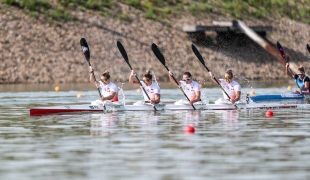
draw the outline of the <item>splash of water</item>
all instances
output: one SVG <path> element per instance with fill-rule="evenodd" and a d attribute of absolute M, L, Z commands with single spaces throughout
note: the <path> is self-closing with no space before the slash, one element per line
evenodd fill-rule
<path fill-rule="evenodd" d="M 154 72 L 152 72 L 153 80 L 158 86 L 159 84 L 156 79 L 156 76 Z"/>
<path fill-rule="evenodd" d="M 209 99 L 206 97 L 204 92 L 202 90 L 201 92 L 201 101 L 205 104 L 209 104 Z"/>
<path fill-rule="evenodd" d="M 120 98 L 118 99 L 121 99 L 120 104 L 126 105 L 125 104 L 125 95 L 123 91 L 123 87 L 124 83 L 123 82 L 119 88 L 118 86 L 118 91 L 119 89 L 118 94 Z"/>

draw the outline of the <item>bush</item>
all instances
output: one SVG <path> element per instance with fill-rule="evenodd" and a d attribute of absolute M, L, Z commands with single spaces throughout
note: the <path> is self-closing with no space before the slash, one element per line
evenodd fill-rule
<path fill-rule="evenodd" d="M 212 6 L 206 3 L 205 4 L 197 3 L 192 3 L 189 8 L 189 12 L 190 10 L 191 14 L 196 15 L 203 12 L 211 12 L 212 10 Z"/>
<path fill-rule="evenodd" d="M 110 8 L 114 5 L 113 4 L 111 0 L 103 0 L 102 2 L 102 6 L 109 8 Z"/>
<path fill-rule="evenodd" d="M 69 13 L 67 11 L 60 7 L 56 8 L 52 13 L 52 15 L 53 19 L 60 20 L 65 20 L 69 19 Z"/>
<path fill-rule="evenodd" d="M 148 19 L 156 19 L 155 9 L 153 8 L 149 8 L 146 10 L 146 15 L 144 16 Z"/>
<path fill-rule="evenodd" d="M 20 4 L 14 1 L 16 0 L 0 0 L 0 2 L 4 3 L 8 5 L 17 6 Z"/>
<path fill-rule="evenodd" d="M 141 8 L 142 6 L 140 2 L 140 0 L 126 0 L 125 3 L 126 4 L 130 6 L 132 6 L 136 8 Z"/>
<path fill-rule="evenodd" d="M 86 8 L 90 9 L 99 10 L 101 7 L 101 2 L 96 0 L 88 0 L 85 5 Z"/>
<path fill-rule="evenodd" d="M 119 16 L 118 14 L 117 19 L 125 21 L 131 21 L 131 19 L 129 15 L 130 14 L 125 13 L 120 15 Z"/>
<path fill-rule="evenodd" d="M 33 11 L 41 12 L 46 10 L 50 8 L 51 6 L 49 2 L 45 0 L 22 0 L 22 8 L 26 10 Z"/>

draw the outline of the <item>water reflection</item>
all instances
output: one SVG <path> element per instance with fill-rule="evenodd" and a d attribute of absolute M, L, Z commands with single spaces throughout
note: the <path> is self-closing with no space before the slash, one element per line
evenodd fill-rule
<path fill-rule="evenodd" d="M 98 97 L 96 90 L 88 92 L 83 92 L 83 99 L 76 98 L 77 92 L 58 92 L 40 93 L 36 92 L 22 93 L 0 93 L 0 112 L 1 116 L 0 127 L 0 157 L 1 161 L 0 174 L 1 179 L 59 179 L 99 179 L 103 177 L 110 179 L 204 179 L 256 179 L 309 179 L 310 175 L 309 167 L 310 119 L 310 109 L 273 109 L 274 116 L 270 118 L 265 117 L 266 110 L 197 111 L 127 112 L 57 116 L 29 117 L 29 108 L 35 105 L 51 105 L 46 103 L 54 102 L 58 104 L 89 102 Z M 196 132 L 189 135 L 184 132 L 184 128 L 189 125 L 195 126 Z M 173 101 L 180 97 L 175 95 L 175 90 L 165 92 Z M 206 89 L 212 99 L 217 99 L 218 91 Z M 262 92 L 272 93 L 270 89 L 261 89 Z M 131 94 L 127 90 L 125 94 Z"/>
<path fill-rule="evenodd" d="M 107 136 L 111 135 L 119 130 L 119 128 L 126 127 L 132 132 L 143 130 L 144 131 L 149 131 L 156 132 L 157 128 L 157 124 L 158 125 L 160 120 L 161 112 L 157 111 L 135 111 L 131 112 L 112 113 L 100 114 L 93 114 L 91 117 L 91 136 Z"/>
<path fill-rule="evenodd" d="M 201 115 L 201 111 L 197 111 L 192 110 L 188 111 L 185 111 L 187 112 L 183 114 L 184 120 L 184 125 L 189 126 L 189 125 L 194 126 L 198 126 L 200 121 Z"/>
<path fill-rule="evenodd" d="M 91 127 L 102 127 L 106 126 L 107 127 L 112 126 L 117 126 L 118 124 L 119 118 L 118 114 L 112 113 L 103 113 L 101 114 L 92 114 L 91 117 Z"/>
<path fill-rule="evenodd" d="M 240 110 L 229 110 L 227 111 L 223 111 L 222 114 L 221 120 L 224 126 L 224 129 L 227 130 L 238 130 L 239 127 L 238 126 L 239 122 L 238 124 Z"/>

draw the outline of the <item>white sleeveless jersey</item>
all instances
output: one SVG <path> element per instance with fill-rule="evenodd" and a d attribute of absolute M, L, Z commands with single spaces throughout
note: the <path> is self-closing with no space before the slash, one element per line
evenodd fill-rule
<path fill-rule="evenodd" d="M 118 88 L 114 83 L 110 82 L 109 84 L 105 85 L 104 84 L 102 81 L 97 81 L 101 84 L 99 86 L 101 89 L 101 93 L 103 97 L 107 97 L 107 96 L 111 95 L 111 92 L 116 92 L 116 94 L 112 100 L 111 100 L 112 102 L 117 101 L 118 101 Z"/>
<path fill-rule="evenodd" d="M 140 81 L 143 87 L 152 101 L 153 100 L 155 99 L 155 94 L 160 94 L 160 88 L 157 84 L 152 82 L 153 83 L 149 86 L 145 86 L 147 85 L 142 81 Z M 149 100 L 145 93 L 144 93 L 143 89 L 141 89 L 143 93 L 144 99 L 146 101 L 148 101 Z"/>
<path fill-rule="evenodd" d="M 239 91 L 241 92 L 241 87 L 239 83 L 233 80 L 231 83 L 227 83 L 224 79 L 219 79 L 220 81 L 221 86 L 222 86 L 230 97 L 231 99 L 235 99 L 236 97 L 236 92 Z M 225 99 L 229 99 L 225 93 L 223 91 L 223 95 Z"/>
<path fill-rule="evenodd" d="M 183 89 L 185 93 L 188 97 L 191 100 L 196 98 L 196 93 L 194 92 L 199 91 L 200 91 L 200 87 L 198 83 L 197 82 L 192 80 L 193 81 L 189 84 L 185 84 L 187 83 L 184 81 L 180 81 L 181 86 Z"/>

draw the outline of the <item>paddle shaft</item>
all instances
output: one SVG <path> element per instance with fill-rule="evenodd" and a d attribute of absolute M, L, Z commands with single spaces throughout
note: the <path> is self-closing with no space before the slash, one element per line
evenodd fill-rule
<path fill-rule="evenodd" d="M 286 62 L 287 63 L 289 63 L 289 59 L 287 57 L 283 47 L 282 46 L 278 41 L 277 43 L 277 47 L 281 55 Z M 293 78 L 295 78 L 294 75 L 294 74 L 290 68 L 289 66 L 288 69 Z M 298 88 L 300 88 L 298 83 L 297 82 L 296 80 L 296 84 Z"/>
<path fill-rule="evenodd" d="M 154 43 L 152 43 L 151 48 L 153 52 L 157 58 L 164 66 L 167 70 L 169 72 L 171 71 L 168 68 L 165 63 L 165 59 L 163 55 L 156 44 Z M 172 76 L 172 77 L 185 97 L 186 97 L 189 102 L 190 102 L 190 100 L 186 94 L 183 89 L 179 84 L 173 75 Z M 196 109 L 192 103 L 191 106 L 192 106 L 195 111 Z"/>
<path fill-rule="evenodd" d="M 228 94 L 225 90 L 221 85 L 217 79 L 213 76 L 212 78 L 213 78 L 218 85 L 229 99 L 231 100 L 230 96 Z M 204 66 L 208 71 L 209 72 L 211 71 L 204 65 Z"/>
<path fill-rule="evenodd" d="M 141 88 L 146 95 L 149 100 L 151 100 L 151 99 L 143 86 L 138 77 L 135 73 L 134 75 L 135 77 L 139 83 Z M 156 107 L 154 106 L 156 105 L 153 106 L 155 111 L 157 111 Z M 130 65 L 129 66 L 131 70 L 133 70 Z"/>
<path fill-rule="evenodd" d="M 205 62 L 202 56 L 198 50 L 195 46 L 196 45 L 192 44 L 192 49 L 194 53 L 203 66 L 205 67 L 208 72 L 210 72 L 209 68 L 205 65 Z M 231 98 L 225 90 L 214 76 L 212 78 L 214 79 L 221 89 L 230 100 L 231 100 Z M 234 105 L 236 108 L 238 107 L 234 104 Z"/>
<path fill-rule="evenodd" d="M 99 87 L 97 83 L 96 78 L 94 74 L 94 71 L 92 71 L 92 75 L 94 79 L 94 82 L 97 88 L 98 92 L 100 96 L 101 99 L 102 95 Z M 91 61 L 88 61 L 89 65 L 89 68 L 92 69 L 90 62 Z"/>
<path fill-rule="evenodd" d="M 178 81 L 177 81 L 173 75 L 170 77 L 172 77 L 174 81 L 178 86 L 179 88 L 187 99 L 189 102 L 190 100 L 183 89 L 180 85 Z M 170 71 L 166 65 L 164 65 L 168 72 L 170 72 Z M 194 110 L 196 110 L 196 108 L 192 105 Z"/>
<path fill-rule="evenodd" d="M 87 43 L 86 39 L 82 38 L 80 40 L 80 44 L 84 55 L 89 65 L 89 68 L 92 69 L 90 61 L 90 52 L 89 47 Z M 96 78 L 93 71 L 92 70 L 92 75 L 94 79 L 94 82 L 97 88 L 100 98 L 100 99 L 102 98 L 102 94 L 101 93 L 98 85 L 96 81 Z M 103 103 L 103 107 L 106 111 L 106 108 L 104 104 Z"/>
<path fill-rule="evenodd" d="M 129 59 L 125 49 L 119 40 L 118 42 L 117 40 L 117 44 L 118 48 L 124 59 L 132 71 L 133 69 L 130 64 L 129 61 Z M 134 75 L 135 77 L 139 83 L 141 88 L 149 100 L 151 100 L 151 99 L 143 86 L 138 77 L 135 73 Z M 154 110 L 157 111 L 156 107 L 155 106 L 154 104 L 153 106 Z"/>

